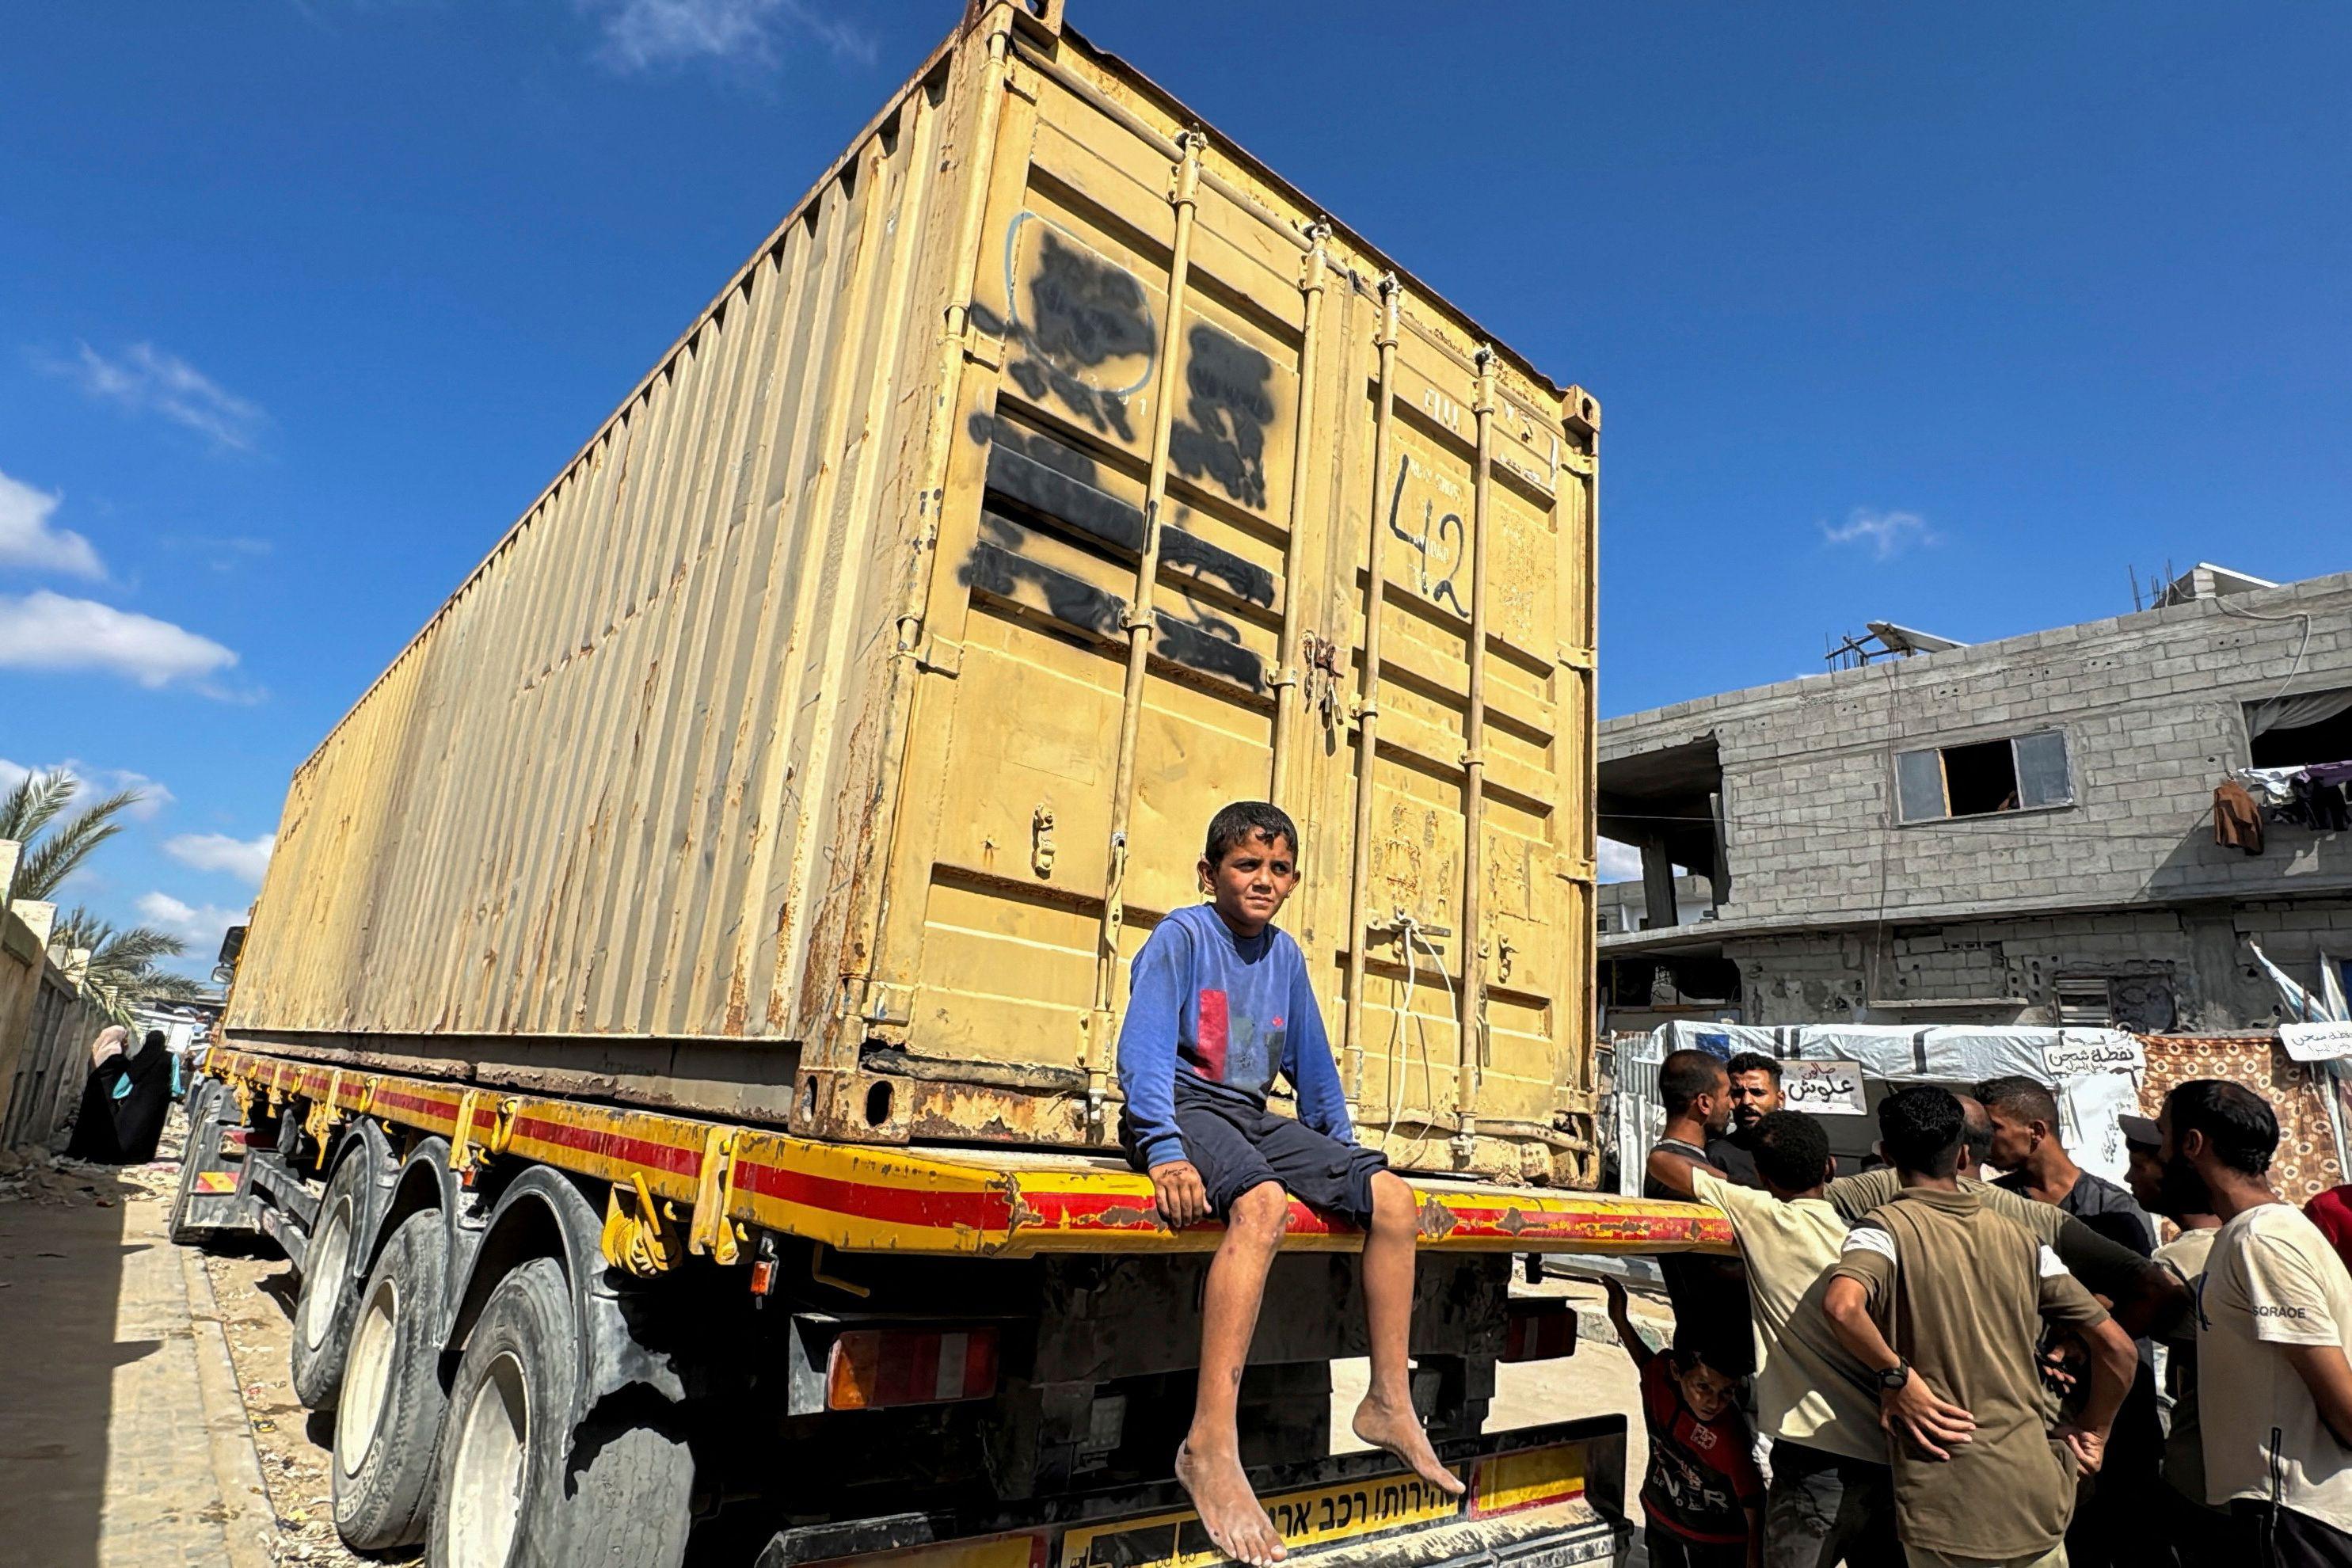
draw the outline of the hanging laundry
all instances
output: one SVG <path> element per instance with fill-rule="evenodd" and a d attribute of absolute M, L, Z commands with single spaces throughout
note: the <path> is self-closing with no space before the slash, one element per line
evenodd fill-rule
<path fill-rule="evenodd" d="M 2330 832 L 2352 829 L 2352 802 L 2347 802 L 2345 787 L 2339 783 L 2323 782 L 2317 775 L 2321 770 L 2312 769 L 2305 772 L 2296 781 L 2296 802 L 2293 808 L 2306 825 L 2318 831 Z"/>
<path fill-rule="evenodd" d="M 2263 816 L 2248 788 L 2232 779 L 2219 785 L 2213 795 L 2213 833 L 2216 845 L 2237 847 L 2252 856 L 2260 856 L 2263 847 Z"/>
<path fill-rule="evenodd" d="M 2248 767 L 2231 770 L 2231 777 L 2244 787 L 2258 804 L 2266 808 L 2285 806 L 2294 800 L 2294 779 L 2305 770 L 2293 767 L 2278 768 Z"/>

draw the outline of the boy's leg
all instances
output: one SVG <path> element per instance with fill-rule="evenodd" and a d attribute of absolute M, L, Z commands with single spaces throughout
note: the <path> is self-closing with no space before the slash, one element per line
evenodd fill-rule
<path fill-rule="evenodd" d="M 1438 1459 L 1412 1404 L 1410 1385 L 1409 1341 L 1414 1290 L 1418 1205 L 1411 1188 L 1394 1173 L 1382 1169 L 1370 1178 L 1372 1211 L 1361 1260 L 1371 1364 L 1369 1392 L 1354 1415 L 1353 1429 L 1360 1439 L 1393 1453 L 1428 1481 L 1452 1495 L 1465 1491 L 1464 1482 Z"/>
<path fill-rule="evenodd" d="M 1280 1537 L 1255 1496 L 1238 1458 L 1237 1395 L 1261 1305 L 1265 1279 L 1287 1226 L 1288 1198 L 1281 1185 L 1269 1179 L 1243 1193 L 1229 1206 L 1226 1234 L 1213 1259 L 1205 1283 L 1201 1360 L 1193 1424 L 1177 1456 L 1176 1471 L 1217 1548 L 1234 1559 L 1255 1565 L 1280 1562 L 1286 1554 Z"/>

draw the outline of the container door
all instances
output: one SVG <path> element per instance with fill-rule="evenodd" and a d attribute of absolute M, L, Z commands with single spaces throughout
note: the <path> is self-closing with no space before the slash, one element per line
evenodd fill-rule
<path fill-rule="evenodd" d="M 1565 441 L 1556 403 L 1450 329 L 1418 321 L 1403 299 L 1386 387 L 1388 438 L 1379 437 L 1384 390 L 1376 348 L 1360 353 L 1349 393 L 1373 457 L 1360 489 L 1369 516 L 1343 567 L 1346 593 L 1358 608 L 1351 669 L 1360 703 L 1373 712 L 1354 730 L 1349 789 L 1357 787 L 1368 727 L 1377 737 L 1370 775 L 1361 1006 L 1349 1009 L 1356 1037 L 1342 1048 L 1360 1123 L 1402 1165 L 1546 1177 L 1556 1173 L 1546 1145 L 1589 1033 L 1590 823 L 1577 791 L 1589 791 L 1591 633 L 1582 457 Z M 1374 560 L 1381 576 L 1379 673 L 1369 672 L 1365 612 Z M 1474 660 L 1483 692 L 1483 722 L 1471 721 Z M 1473 647 L 1472 616 L 1483 608 L 1484 647 Z M 1480 820 L 1475 847 L 1467 841 L 1474 797 Z M 1489 459 L 1478 458 L 1482 406 Z"/>
<path fill-rule="evenodd" d="M 1106 1099 L 1128 963 L 1153 922 L 1197 897 L 1194 868 L 1209 816 L 1227 800 L 1266 797 L 1271 786 L 1303 339 L 1302 248 L 1195 182 L 1179 263 L 1181 159 L 1045 77 L 1025 77 L 1020 116 L 1029 152 L 992 199 L 974 291 L 974 352 L 1000 359 L 993 385 L 962 410 L 926 631 L 955 671 L 929 684 L 913 738 L 937 763 L 909 763 L 913 789 L 937 792 L 921 884 L 894 900 L 920 900 L 919 963 L 909 965 L 904 1047 L 929 1080 L 991 1086 L 918 1100 L 914 1136 L 1018 1136 L 1099 1142 L 1116 1135 L 1116 1107 Z M 1139 700 L 1128 702 L 1131 634 L 1139 621 L 1150 628 Z M 1158 568 L 1146 589 L 1139 571 L 1156 515 Z M 1106 927 L 1105 903 L 1116 883 L 1119 918 Z"/>

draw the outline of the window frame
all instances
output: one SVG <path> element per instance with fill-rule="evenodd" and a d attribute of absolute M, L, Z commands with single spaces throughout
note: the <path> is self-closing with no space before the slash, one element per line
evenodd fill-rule
<path fill-rule="evenodd" d="M 1913 827 L 1959 822 L 1979 822 L 2076 809 L 2081 800 L 2071 733 L 2062 725 L 2049 725 L 1981 738 L 1949 741 L 1891 751 L 1891 818 L 1895 827 Z M 1955 815 L 1950 810 L 1951 790 L 1945 757 L 1948 751 L 2000 742 L 2009 744 L 2012 772 L 2021 800 L 2024 773 L 2017 750 L 2020 742 L 2050 735 L 2058 739 L 2063 761 L 2064 798 L 2016 807 L 2010 810 Z M 1906 816 L 1904 785 L 1904 760 L 1918 755 L 1934 755 L 1943 811 L 1939 816 Z"/>

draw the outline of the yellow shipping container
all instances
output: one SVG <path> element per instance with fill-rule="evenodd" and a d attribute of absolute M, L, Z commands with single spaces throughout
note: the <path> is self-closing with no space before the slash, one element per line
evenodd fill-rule
<path fill-rule="evenodd" d="M 1194 897 L 1205 820 L 1228 799 L 1272 797 L 1300 820 L 1305 883 L 1283 919 L 1307 952 L 1361 1131 L 1411 1168 L 1577 1183 L 1591 1173 L 1595 402 L 1548 380 L 1121 60 L 1088 46 L 1050 4 L 985 9 L 929 58 L 298 771 L 230 1002 L 228 1037 L 273 1053 L 768 1121 L 820 1138 L 1104 1146 L 1118 1131 L 1113 1056 L 1129 961 L 1155 920 Z"/>

